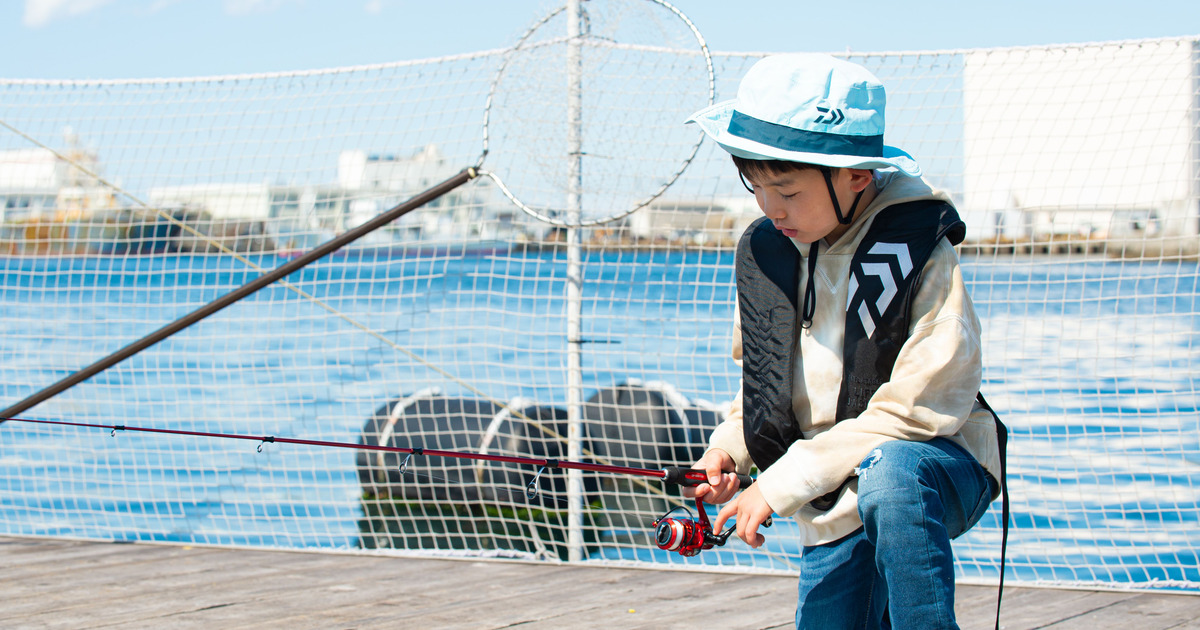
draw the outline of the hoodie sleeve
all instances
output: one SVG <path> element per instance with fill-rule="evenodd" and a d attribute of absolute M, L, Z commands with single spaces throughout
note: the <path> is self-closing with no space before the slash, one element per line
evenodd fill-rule
<path fill-rule="evenodd" d="M 808 439 L 796 441 L 777 462 L 757 476 L 764 498 L 777 514 L 788 516 L 813 499 L 836 489 L 872 450 L 887 440 L 923 441 L 956 434 L 970 415 L 980 386 L 982 369 L 979 324 L 962 278 L 956 253 L 947 241 L 940 242 L 924 269 L 922 283 L 914 297 L 911 334 L 899 353 L 890 380 L 875 393 L 862 415 L 840 421 Z"/>

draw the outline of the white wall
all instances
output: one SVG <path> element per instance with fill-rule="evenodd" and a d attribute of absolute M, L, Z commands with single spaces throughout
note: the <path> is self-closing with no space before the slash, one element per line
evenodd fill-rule
<path fill-rule="evenodd" d="M 198 185 L 154 188 L 148 193 L 150 205 L 165 207 L 182 206 L 209 211 L 214 219 L 262 220 L 268 218 L 270 195 L 269 187 L 265 184 L 202 184 Z"/>
<path fill-rule="evenodd" d="M 52 152 L 46 149 L 31 149 L 0 151 L 0 189 L 46 189 L 54 191 L 62 182 L 58 160 Z"/>
<path fill-rule="evenodd" d="M 1160 40 L 1118 44 L 1113 43 L 1051 48 L 996 49 L 966 52 L 964 74 L 964 189 L 962 210 L 974 237 L 991 236 L 995 212 L 1063 210 L 1067 212 L 1154 209 L 1164 214 L 1185 215 L 1195 212 L 1191 176 L 1195 171 L 1193 106 L 1193 48 L 1191 40 Z"/>

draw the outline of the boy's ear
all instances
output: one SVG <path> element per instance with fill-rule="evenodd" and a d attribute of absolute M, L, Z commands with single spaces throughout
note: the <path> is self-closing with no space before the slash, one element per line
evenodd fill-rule
<path fill-rule="evenodd" d="M 869 169 L 864 169 L 842 168 L 841 170 L 849 179 L 852 190 L 857 193 L 865 189 L 874 179 L 874 171 Z"/>

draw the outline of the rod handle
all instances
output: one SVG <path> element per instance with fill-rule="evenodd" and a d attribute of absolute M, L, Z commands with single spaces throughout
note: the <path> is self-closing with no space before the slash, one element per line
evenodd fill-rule
<path fill-rule="evenodd" d="M 691 487 L 697 486 L 703 483 L 708 483 L 708 478 L 707 473 L 703 470 L 675 466 L 663 468 L 664 475 L 663 480 L 666 482 Z M 754 483 L 754 479 L 748 475 L 739 474 L 737 477 L 739 484 L 739 489 L 744 489 Z"/>

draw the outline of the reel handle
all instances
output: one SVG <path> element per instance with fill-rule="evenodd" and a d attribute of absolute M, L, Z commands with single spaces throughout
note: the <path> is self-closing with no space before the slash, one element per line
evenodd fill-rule
<path fill-rule="evenodd" d="M 703 483 L 708 483 L 707 473 L 703 470 L 675 466 L 663 468 L 664 475 L 663 480 L 668 483 L 673 483 L 683 486 L 692 487 L 697 486 Z M 739 474 L 737 477 L 739 484 L 739 489 L 744 490 L 754 482 L 754 479 L 748 475 Z"/>

